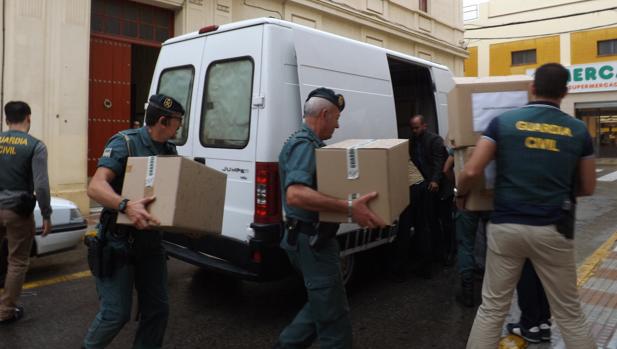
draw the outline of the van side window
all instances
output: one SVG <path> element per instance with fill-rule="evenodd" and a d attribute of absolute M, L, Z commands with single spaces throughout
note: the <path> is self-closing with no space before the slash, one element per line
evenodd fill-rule
<path fill-rule="evenodd" d="M 214 62 L 209 66 L 206 77 L 205 90 L 202 107 L 200 138 L 202 145 L 208 147 L 242 148 L 247 145 L 249 137 L 253 72 L 253 62 L 248 56 L 238 59 Z"/>
<path fill-rule="evenodd" d="M 183 66 L 181 67 L 175 67 L 164 70 L 161 74 L 158 87 L 157 92 L 171 97 L 178 101 L 183 107 L 185 110 L 185 114 L 183 118 L 182 126 L 178 130 L 173 140 L 174 143 L 178 145 L 182 145 L 186 143 L 188 135 L 191 99 L 194 76 L 194 66 Z"/>

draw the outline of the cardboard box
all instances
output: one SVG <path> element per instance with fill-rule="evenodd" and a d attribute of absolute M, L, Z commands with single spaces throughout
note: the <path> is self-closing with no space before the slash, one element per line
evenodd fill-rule
<path fill-rule="evenodd" d="M 409 204 L 409 180 L 407 175 L 409 171 L 408 165 L 409 159 L 407 140 L 399 139 L 357 140 L 344 141 L 321 148 L 316 151 L 316 160 L 318 191 L 331 196 L 343 199 L 355 198 L 373 191 L 378 192 L 378 197 L 369 202 L 369 208 L 387 223 L 392 223 Z M 344 223 L 348 222 L 347 214 L 331 213 L 320 213 L 320 221 Z"/>
<path fill-rule="evenodd" d="M 131 200 L 138 199 L 148 196 L 155 195 L 157 199 L 147 207 L 149 213 L 156 217 L 162 223 L 155 229 L 188 234 L 194 236 L 204 234 L 221 234 L 225 199 L 226 183 L 226 174 L 210 168 L 192 160 L 178 156 L 155 156 L 151 157 L 128 157 L 126 172 L 123 185 L 122 196 Z M 117 223 L 131 225 L 131 222 L 125 214 L 119 214 Z"/>
<path fill-rule="evenodd" d="M 466 199 L 465 208 L 470 211 L 492 211 L 494 194 L 493 187 L 495 172 L 494 161 L 485 169 L 485 172 L 471 187 Z M 464 165 L 471 156 L 475 147 L 454 149 L 455 174 L 458 174 L 463 169 Z"/>
<path fill-rule="evenodd" d="M 449 137 L 454 143 L 455 148 L 474 146 L 482 133 L 494 117 L 508 111 L 525 105 L 530 99 L 529 85 L 533 81 L 532 77 L 524 75 L 474 78 L 454 78 L 455 88 L 448 93 L 449 125 Z"/>

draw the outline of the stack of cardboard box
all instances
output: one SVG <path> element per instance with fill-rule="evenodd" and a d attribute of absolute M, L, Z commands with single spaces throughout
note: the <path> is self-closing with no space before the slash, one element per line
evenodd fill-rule
<path fill-rule="evenodd" d="M 448 94 L 449 120 L 449 138 L 454 149 L 455 165 L 455 173 L 459 174 L 465 163 L 470 157 L 476 143 L 492 119 L 505 112 L 525 105 L 530 99 L 529 87 L 533 79 L 528 76 L 514 76 L 473 78 L 455 78 L 455 88 Z M 466 209 L 473 211 L 493 210 L 493 184 L 495 172 L 495 167 L 493 162 L 487 168 L 481 179 L 474 183 L 466 200 Z"/>

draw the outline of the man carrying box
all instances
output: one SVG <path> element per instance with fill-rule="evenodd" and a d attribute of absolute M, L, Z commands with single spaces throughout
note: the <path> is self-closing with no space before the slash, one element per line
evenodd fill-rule
<path fill-rule="evenodd" d="M 367 207 L 367 203 L 378 195 L 375 191 L 353 200 L 342 200 L 328 196 L 316 191 L 316 169 L 315 150 L 324 146 L 323 140 L 330 139 L 334 131 L 338 126 L 338 120 L 345 105 L 343 96 L 327 88 L 318 88 L 310 93 L 304 105 L 304 126 L 287 140 L 279 156 L 280 176 L 282 191 L 283 206 L 286 217 L 286 230 L 280 246 L 286 250 L 292 264 L 302 275 L 307 291 L 308 299 L 307 303 L 280 335 L 274 348 L 308 348 L 317 337 L 321 349 L 352 348 L 352 333 L 347 300 L 341 274 L 339 249 L 335 236 L 339 224 L 319 223 L 319 212 L 336 212 L 345 213 L 362 227 L 373 228 L 383 227 L 387 225 Z"/>
<path fill-rule="evenodd" d="M 156 198 L 146 197 L 135 201 L 124 198 L 120 195 L 128 156 L 177 155 L 175 147 L 169 140 L 173 138 L 182 123 L 183 107 L 173 98 L 159 94 L 150 97 L 146 113 L 146 126 L 121 132 L 113 136 L 108 142 L 88 188 L 88 196 L 104 206 L 96 239 L 91 240 L 88 253 L 92 271 L 95 276 L 100 303 L 100 309 L 89 329 L 83 344 L 84 348 L 102 348 L 109 344 L 130 318 L 133 287 L 138 291 L 139 326 L 133 344 L 133 348 L 161 348 L 169 314 L 166 257 L 162 244 L 162 233 L 148 229 L 158 224 L 157 219 L 149 214 L 145 208 Z M 116 225 L 117 212 L 125 213 L 135 227 Z"/>
<path fill-rule="evenodd" d="M 595 165 L 592 141 L 584 123 L 562 112 L 558 107 L 567 92 L 568 71 L 558 63 L 549 63 L 538 68 L 530 89 L 536 100 L 523 107 L 506 112 L 492 120 L 458 178 L 458 196 L 467 194 L 474 180 L 480 176 L 489 162 L 495 157 L 497 173 L 495 183 L 494 208 L 487 232 L 487 257 L 481 305 L 477 313 L 467 344 L 468 349 L 497 348 L 504 320 L 510 305 L 513 292 L 526 259 L 531 261 L 545 289 L 553 316 L 560 328 L 566 347 L 580 349 L 597 348 L 578 300 L 574 251 L 574 200 L 576 196 L 591 195 L 595 188 Z"/>

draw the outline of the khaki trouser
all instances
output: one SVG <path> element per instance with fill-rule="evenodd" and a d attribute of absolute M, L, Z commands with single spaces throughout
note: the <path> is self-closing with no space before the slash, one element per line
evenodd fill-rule
<path fill-rule="evenodd" d="M 34 218 L 32 214 L 26 219 L 18 215 L 11 210 L 5 209 L 0 209 L 0 242 L 6 237 L 8 244 L 8 268 L 5 280 L 4 290 L 0 297 L 0 320 L 4 320 L 14 316 L 16 305 L 20 295 L 29 263 L 29 258 L 35 230 Z"/>
<path fill-rule="evenodd" d="M 467 349 L 497 349 L 504 322 L 512 300 L 513 291 L 520 277 L 521 271 L 526 258 L 530 259 L 542 283 L 548 298 L 553 319 L 558 325 L 567 348 L 574 349 L 597 348 L 579 302 L 576 281 L 576 269 L 574 253 L 574 241 L 567 239 L 557 232 L 554 225 L 542 226 L 534 226 L 515 224 L 488 224 L 486 269 L 482 293 L 482 303 L 478 310 L 467 344 Z"/>

